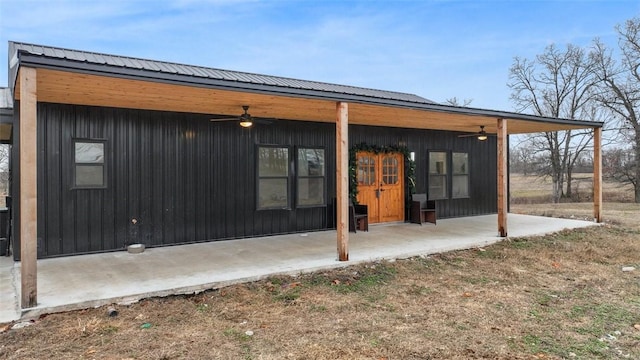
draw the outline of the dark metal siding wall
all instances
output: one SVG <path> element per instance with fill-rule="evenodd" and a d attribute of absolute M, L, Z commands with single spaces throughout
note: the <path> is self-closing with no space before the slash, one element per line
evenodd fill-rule
<path fill-rule="evenodd" d="M 39 258 L 122 249 L 128 244 L 141 242 L 149 246 L 158 246 L 325 229 L 329 223 L 326 207 L 255 211 L 256 144 L 313 147 L 325 147 L 327 202 L 335 196 L 335 125 L 295 121 L 276 121 L 270 125 L 258 125 L 251 129 L 242 129 L 234 122 L 213 123 L 204 115 L 39 103 L 38 108 L 38 239 Z M 495 212 L 495 140 L 480 143 L 474 139 L 458 139 L 454 133 L 393 128 L 350 126 L 350 145 L 364 142 L 381 146 L 404 145 L 416 153 L 417 190 L 424 193 L 427 188 L 427 150 L 451 149 L 470 152 L 471 199 L 438 201 L 440 217 L 462 216 Z M 106 139 L 107 189 L 71 189 L 73 170 L 73 138 Z M 15 245 L 16 257 L 19 257 L 19 244 Z"/>
<path fill-rule="evenodd" d="M 474 137 L 458 138 L 456 133 L 440 131 L 431 131 L 424 134 L 410 133 L 408 141 L 410 151 L 416 151 L 416 172 L 417 176 L 416 193 L 426 193 L 428 189 L 428 151 L 433 150 L 449 150 L 453 152 L 467 152 L 469 157 L 469 198 L 461 199 L 437 200 L 438 216 L 442 218 L 469 216 L 493 213 L 497 213 L 497 146 L 495 137 L 490 137 L 485 141 L 479 141 Z"/>
<path fill-rule="evenodd" d="M 326 148 L 328 193 L 335 193 L 335 160 L 335 131 L 333 125 L 298 122 L 277 122 L 272 125 L 259 125 L 251 129 L 242 129 L 234 122 L 212 123 L 203 115 L 49 104 L 38 104 L 39 135 L 38 144 L 38 211 L 39 257 L 46 257 L 120 249 L 129 244 L 139 242 L 154 246 L 302 231 L 312 231 L 326 228 L 326 207 L 317 207 L 292 210 L 255 211 L 255 159 L 256 144 L 274 144 L 292 146 L 320 146 Z M 107 189 L 71 189 L 73 169 L 73 138 L 107 139 Z"/>
<path fill-rule="evenodd" d="M 416 193 L 426 193 L 428 188 L 428 151 L 433 150 L 441 150 L 459 152 L 467 152 L 469 156 L 470 198 L 460 199 L 437 200 L 438 218 L 459 217 L 493 213 L 497 212 L 497 185 L 496 181 L 497 165 L 496 141 L 495 137 L 489 137 L 487 141 L 478 141 L 475 137 L 459 138 L 457 133 L 442 131 L 356 126 L 352 126 L 350 130 L 350 143 L 353 145 L 364 142 L 368 144 L 382 146 L 406 146 L 410 152 L 415 152 L 416 172 Z"/>

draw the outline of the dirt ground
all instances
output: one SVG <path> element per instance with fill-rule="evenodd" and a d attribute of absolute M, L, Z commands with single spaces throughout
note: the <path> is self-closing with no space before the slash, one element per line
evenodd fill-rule
<path fill-rule="evenodd" d="M 490 247 L 389 262 L 382 262 L 293 277 L 278 277 L 194 295 L 149 299 L 127 306 L 115 306 L 118 316 L 108 316 L 106 307 L 44 316 L 21 329 L 11 329 L 12 324 L 0 325 L 0 359 L 11 359 L 426 359 L 639 359 L 640 353 L 640 208 L 634 204 L 605 205 L 605 225 L 533 238 L 512 238 Z M 524 206 L 519 212 L 557 211 L 556 216 L 589 216 L 590 203 L 573 208 Z M 635 267 L 635 271 L 622 271 L 626 267 Z"/>

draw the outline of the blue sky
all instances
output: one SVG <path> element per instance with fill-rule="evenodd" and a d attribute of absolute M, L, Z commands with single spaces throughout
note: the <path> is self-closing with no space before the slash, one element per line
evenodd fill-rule
<path fill-rule="evenodd" d="M 616 46 L 615 25 L 640 14 L 640 0 L 568 1 L 409 1 L 370 1 L 210 0 L 153 1 L 149 0 L 0 0 L 0 57 L 3 69 L 0 73 L 0 86 L 7 86 L 7 44 L 9 40 L 257 73 L 412 93 L 437 101 L 443 101 L 449 98 L 471 99 L 473 107 L 503 110 L 514 110 L 509 98 L 508 71 L 515 56 L 532 58 L 552 42 L 562 47 L 569 43 L 587 47 L 596 36 L 611 45 Z"/>

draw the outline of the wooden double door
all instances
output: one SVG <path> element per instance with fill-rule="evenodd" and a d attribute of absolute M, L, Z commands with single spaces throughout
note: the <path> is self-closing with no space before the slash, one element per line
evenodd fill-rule
<path fill-rule="evenodd" d="M 357 158 L 358 202 L 368 206 L 368 215 L 369 223 L 374 223 L 400 221 L 404 221 L 404 156 L 399 153 L 383 153 L 377 154 L 370 152 L 357 152 Z"/>

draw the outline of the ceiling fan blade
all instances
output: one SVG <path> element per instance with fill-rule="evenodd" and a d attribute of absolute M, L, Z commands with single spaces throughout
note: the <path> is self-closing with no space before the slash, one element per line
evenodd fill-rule
<path fill-rule="evenodd" d="M 211 122 L 215 122 L 232 121 L 238 121 L 239 119 L 238 117 L 234 117 L 232 118 L 212 118 L 208 120 Z"/>
<path fill-rule="evenodd" d="M 252 123 L 259 124 L 269 124 L 278 119 L 272 118 L 252 117 L 249 112 L 249 105 L 243 105 L 242 108 L 244 111 L 241 115 L 234 117 L 224 117 L 224 115 L 214 115 L 210 120 L 210 122 L 237 121 L 242 127 L 251 127 Z"/>
<path fill-rule="evenodd" d="M 269 125 L 273 123 L 273 121 L 278 120 L 274 118 L 267 118 L 255 117 L 251 120 L 258 124 L 260 124 Z"/>
<path fill-rule="evenodd" d="M 466 134 L 458 135 L 459 138 L 472 137 L 476 137 L 480 135 L 479 133 L 473 133 L 469 134 Z"/>

